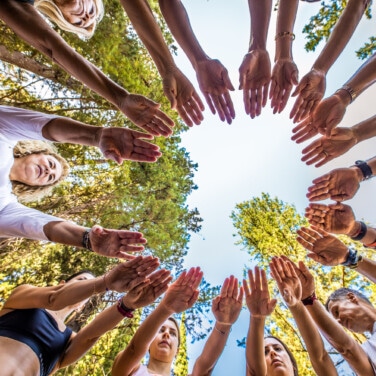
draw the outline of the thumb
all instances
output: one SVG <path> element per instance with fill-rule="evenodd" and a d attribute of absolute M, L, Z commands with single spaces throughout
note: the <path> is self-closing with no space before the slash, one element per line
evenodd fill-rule
<path fill-rule="evenodd" d="M 226 88 L 232 91 L 236 90 L 235 89 L 228 75 L 227 71 L 225 71 L 224 73 L 223 71 L 222 78 L 223 80 Z"/>
<path fill-rule="evenodd" d="M 299 72 L 295 71 L 292 76 L 292 82 L 294 85 L 298 85 L 298 73 Z"/>
<path fill-rule="evenodd" d="M 153 107 L 159 108 L 160 106 L 160 104 L 159 103 L 152 100 L 146 97 L 143 97 L 144 103 L 145 104 L 148 106 Z"/>
<path fill-rule="evenodd" d="M 92 231 L 94 235 L 100 235 L 103 231 L 103 227 L 102 227 L 98 225 L 94 225 L 91 229 L 91 231 Z"/>
<path fill-rule="evenodd" d="M 121 157 L 117 151 L 115 150 L 108 150 L 103 153 L 106 158 L 114 161 L 118 164 L 120 165 L 122 162 L 123 161 Z"/>

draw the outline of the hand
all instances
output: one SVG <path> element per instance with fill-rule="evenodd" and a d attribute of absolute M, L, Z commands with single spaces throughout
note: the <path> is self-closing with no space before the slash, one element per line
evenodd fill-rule
<path fill-rule="evenodd" d="M 357 144 L 357 141 L 352 128 L 337 127 L 331 133 L 330 137 L 323 136 L 313 142 L 302 150 L 303 155 L 302 161 L 309 165 L 316 163 L 314 167 L 320 167 L 337 157 L 342 155 L 352 148 L 353 146 Z"/>
<path fill-rule="evenodd" d="M 313 69 L 305 75 L 301 80 L 292 95 L 293 97 L 298 96 L 292 109 L 290 113 L 290 119 L 293 119 L 294 123 L 301 121 L 307 117 L 317 106 L 323 97 L 325 93 L 326 85 L 326 76 L 324 72 L 316 69 Z"/>
<path fill-rule="evenodd" d="M 228 75 L 227 69 L 223 66 L 219 60 L 209 59 L 199 62 L 196 69 L 199 86 L 203 94 L 210 109 L 213 114 L 218 113 L 221 121 L 226 121 L 230 125 L 235 117 L 235 111 L 229 92 L 235 90 Z"/>
<path fill-rule="evenodd" d="M 201 281 L 203 274 L 199 267 L 195 267 L 181 273 L 181 274 L 175 282 L 170 285 L 165 295 L 160 304 L 164 306 L 171 314 L 175 313 L 179 313 L 193 306 L 197 299 L 200 292 L 197 289 Z"/>
<path fill-rule="evenodd" d="M 347 234 L 345 235 L 353 234 L 356 226 L 355 216 L 351 207 L 340 203 L 330 205 L 316 204 L 311 204 L 306 210 L 305 215 L 311 225 L 319 228 L 331 233 L 340 234 Z"/>
<path fill-rule="evenodd" d="M 141 95 L 133 94 L 129 94 L 124 99 L 119 108 L 133 123 L 147 132 L 155 136 L 159 136 L 161 135 L 167 137 L 171 135 L 174 124 L 173 120 L 168 117 L 165 113 L 158 109 L 161 105 Z"/>
<path fill-rule="evenodd" d="M 107 288 L 114 291 L 120 292 L 124 292 L 134 288 L 136 286 L 145 281 L 146 277 L 157 269 L 159 265 L 159 261 L 158 258 L 151 256 L 138 256 L 129 261 L 120 263 L 113 268 L 103 277 Z"/>
<path fill-rule="evenodd" d="M 267 101 L 269 84 L 271 79 L 271 65 L 268 52 L 264 50 L 253 50 L 246 54 L 239 69 L 240 77 L 240 84 L 239 89 L 243 91 L 243 98 L 246 114 L 251 116 L 252 120 L 256 116 L 260 116 L 262 107 L 265 107 Z"/>
<path fill-rule="evenodd" d="M 334 236 L 317 227 L 313 226 L 310 228 L 303 227 L 297 231 L 298 236 L 297 240 L 305 249 L 310 252 L 306 255 L 315 261 L 327 266 L 336 266 L 346 261 L 348 253 L 348 249 L 347 246 Z"/>
<path fill-rule="evenodd" d="M 317 201 L 324 200 L 329 198 L 335 201 L 344 201 L 353 198 L 360 186 L 359 181 L 358 168 L 338 168 L 340 169 L 335 169 L 320 177 L 313 180 L 313 185 L 308 188 L 307 198 L 311 201 Z"/>
<path fill-rule="evenodd" d="M 107 159 L 110 159 L 120 164 L 125 160 L 129 160 L 139 162 L 155 162 L 162 154 L 159 150 L 158 146 L 143 140 L 144 139 L 153 139 L 153 135 L 131 130 L 126 128 L 114 127 L 100 129 L 98 146 Z"/>
<path fill-rule="evenodd" d="M 238 286 L 238 280 L 233 276 L 229 276 L 231 277 L 225 279 L 221 289 L 220 295 L 213 299 L 212 306 L 212 311 L 217 322 L 218 323 L 228 325 L 232 325 L 237 319 L 239 315 L 242 308 L 243 294 L 243 288 Z"/>
<path fill-rule="evenodd" d="M 296 127 L 292 130 L 295 135 L 291 138 L 298 143 L 305 141 L 317 134 L 318 132 L 329 137 L 330 137 L 332 131 L 341 121 L 346 111 L 346 104 L 339 95 L 334 94 L 320 102 L 312 114 Z"/>
<path fill-rule="evenodd" d="M 133 259 L 135 256 L 127 252 L 140 252 L 145 248 L 141 245 L 135 245 L 138 244 L 142 244 L 146 243 L 146 240 L 140 232 L 121 230 L 105 229 L 98 225 L 93 226 L 89 234 L 91 246 L 94 252 L 105 257 L 112 257 L 121 258 L 129 260 Z"/>
<path fill-rule="evenodd" d="M 308 268 L 306 266 L 302 261 L 299 261 L 299 267 L 285 256 L 281 256 L 283 260 L 288 260 L 291 266 L 293 267 L 296 274 L 300 281 L 301 286 L 302 290 L 302 299 L 304 299 L 311 296 L 315 291 L 315 286 L 314 279 Z"/>
<path fill-rule="evenodd" d="M 128 292 L 123 298 L 123 302 L 126 307 L 131 309 L 135 309 L 147 306 L 151 304 L 168 289 L 168 285 L 172 278 L 169 271 L 162 269 L 152 274 L 145 280 L 138 284 L 128 291 Z"/>
<path fill-rule="evenodd" d="M 249 287 L 246 280 L 243 280 L 243 286 L 245 293 L 246 303 L 248 308 L 250 312 L 252 317 L 264 317 L 270 315 L 273 311 L 276 305 L 277 301 L 276 299 L 270 299 L 265 271 L 259 269 L 256 265 L 254 275 L 252 271 L 248 269 Z"/>
<path fill-rule="evenodd" d="M 270 266 L 271 274 L 277 283 L 278 288 L 282 296 L 288 307 L 293 307 L 297 305 L 301 301 L 302 297 L 302 287 L 299 279 L 295 271 L 291 261 L 287 257 L 285 258 L 273 257 Z"/>
<path fill-rule="evenodd" d="M 271 99 L 271 106 L 273 110 L 273 114 L 282 112 L 286 105 L 290 95 L 293 85 L 298 85 L 298 70 L 296 65 L 292 59 L 278 59 L 274 65 L 272 73 L 269 98 Z"/>
<path fill-rule="evenodd" d="M 172 109 L 176 109 L 183 120 L 188 126 L 193 126 L 193 123 L 199 125 L 203 119 L 202 111 L 204 110 L 204 106 L 201 100 L 188 78 L 176 67 L 169 70 L 163 78 L 163 89 L 166 96 L 170 102 Z"/>

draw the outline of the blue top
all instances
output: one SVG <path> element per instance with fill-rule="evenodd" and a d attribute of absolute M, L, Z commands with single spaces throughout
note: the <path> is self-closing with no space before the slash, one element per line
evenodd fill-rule
<path fill-rule="evenodd" d="M 62 333 L 59 329 L 56 320 L 44 309 L 35 309 L 16 309 L 0 317 L 0 336 L 10 338 L 26 344 L 34 351 L 38 358 L 40 363 L 40 376 L 47 376 L 50 374 L 66 348 L 72 333 L 71 329 L 67 327 Z"/>

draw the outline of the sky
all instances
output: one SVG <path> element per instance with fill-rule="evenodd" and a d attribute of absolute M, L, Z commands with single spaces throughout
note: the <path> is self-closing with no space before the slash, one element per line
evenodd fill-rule
<path fill-rule="evenodd" d="M 182 144 L 190 154 L 191 159 L 199 166 L 194 179 L 199 188 L 189 196 L 188 203 L 192 208 L 197 206 L 204 221 L 200 233 L 192 235 L 187 256 L 184 262 L 186 268 L 199 265 L 203 269 L 205 280 L 214 285 L 221 285 L 224 279 L 232 274 L 242 280 L 244 269 L 254 266 L 245 250 L 235 244 L 236 238 L 230 215 L 236 204 L 258 196 L 265 192 L 295 206 L 298 212 L 303 214 L 308 201 L 305 195 L 313 179 L 335 168 L 353 165 L 355 160 L 371 158 L 376 147 L 376 140 L 370 140 L 356 146 L 346 154 L 320 168 L 305 165 L 301 160 L 301 151 L 310 141 L 300 146 L 291 141 L 293 124 L 288 116 L 295 99 L 290 99 L 285 110 L 280 114 L 273 116 L 269 102 L 258 118 L 252 119 L 245 114 L 241 91 L 237 90 L 231 94 L 237 116 L 232 124 L 222 123 L 217 116 L 213 116 L 206 105 L 205 119 L 200 126 L 194 126 L 182 135 Z M 194 31 L 204 50 L 210 57 L 219 59 L 228 70 L 234 87 L 238 88 L 239 83 L 238 70 L 244 56 L 248 51 L 250 23 L 247 0 L 206 0 L 183 0 Z M 328 73 L 326 96 L 330 95 L 345 83 L 363 62 L 356 58 L 355 52 L 368 38 L 374 30 L 374 21 L 366 20 L 364 16 L 361 22 L 345 50 Z M 214 376 L 235 375 L 245 375 L 245 360 L 244 349 L 237 347 L 236 340 L 245 337 L 248 329 L 249 313 L 244 308 L 238 320 L 234 325 L 225 349 L 213 373 Z M 324 44 L 320 44 L 315 52 L 307 53 L 304 49 L 305 42 L 302 28 L 319 9 L 321 5 L 300 2 L 294 30 L 296 37 L 293 46 L 293 55 L 299 70 L 299 78 L 309 71 Z M 371 87 L 349 106 L 340 126 L 351 126 L 374 115 L 373 103 L 376 93 L 376 87 Z M 375 213 L 370 202 L 376 187 L 376 179 L 363 182 L 355 198 L 347 202 L 353 209 L 358 220 L 363 219 L 372 224 L 376 223 Z M 200 95 L 194 71 L 183 51 L 179 49 L 176 63 L 192 82 Z M 201 352 L 204 345 L 204 340 L 188 344 L 189 368 L 191 372 L 194 361 Z M 268 35 L 268 49 L 272 62 L 274 57 L 275 13 L 273 12 Z M 214 318 L 208 314 L 208 319 Z"/>

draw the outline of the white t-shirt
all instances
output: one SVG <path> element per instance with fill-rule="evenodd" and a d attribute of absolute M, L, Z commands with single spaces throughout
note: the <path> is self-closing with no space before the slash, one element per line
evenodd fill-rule
<path fill-rule="evenodd" d="M 361 345 L 364 350 L 367 354 L 369 358 L 374 370 L 374 374 L 376 375 L 376 321 L 373 326 L 373 331 L 372 329 L 371 337 L 367 340 Z"/>
<path fill-rule="evenodd" d="M 42 128 L 51 120 L 58 116 L 53 115 L 49 115 L 33 111 L 7 106 L 0 106 L 0 238 L 15 237 L 23 237 L 36 240 L 48 240 L 43 230 L 43 226 L 49 222 L 54 221 L 63 221 L 58 218 L 27 207 L 19 203 L 16 196 L 12 194 L 12 187 L 9 178 L 10 171 L 14 161 L 13 154 L 13 149 L 18 141 L 29 139 L 32 140 L 46 140 L 42 135 Z"/>

